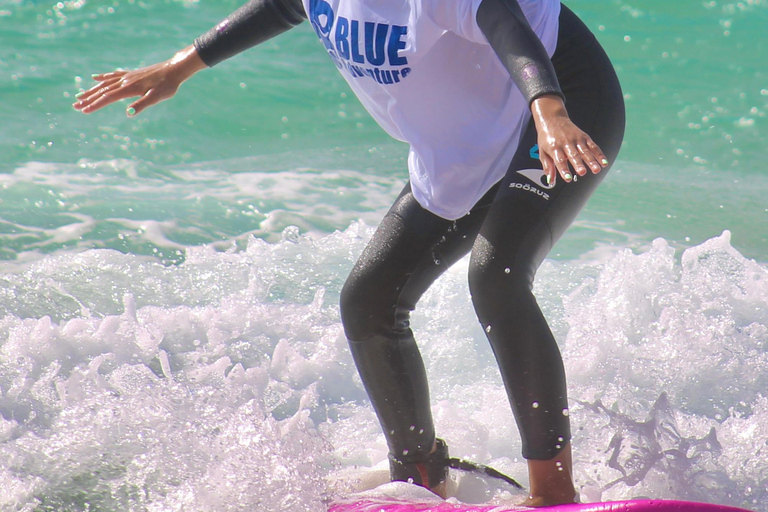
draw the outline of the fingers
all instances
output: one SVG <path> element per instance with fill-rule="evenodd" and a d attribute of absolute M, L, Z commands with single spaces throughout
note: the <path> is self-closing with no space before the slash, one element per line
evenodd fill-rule
<path fill-rule="evenodd" d="M 553 153 L 553 160 L 557 171 L 562 177 L 566 182 L 570 182 L 573 178 L 570 172 L 569 161 L 565 151 L 557 149 L 555 149 Z"/>
<path fill-rule="evenodd" d="M 150 89 L 147 93 L 137 100 L 129 105 L 126 111 L 127 115 L 130 117 L 137 115 L 147 108 L 165 99 L 158 93 L 156 89 Z"/>
<path fill-rule="evenodd" d="M 589 166 L 593 174 L 599 173 L 603 168 L 608 166 L 609 162 L 605 155 L 597 144 L 592 141 L 591 138 L 587 138 L 586 143 L 579 145 L 579 151 Z"/>
<path fill-rule="evenodd" d="M 589 137 L 584 137 L 586 138 L 578 142 L 574 145 L 569 143 L 565 147 L 565 151 L 568 157 L 569 162 L 578 176 L 585 176 L 587 172 L 587 166 L 593 174 L 599 173 L 609 162 L 597 144 L 592 141 Z"/>
<path fill-rule="evenodd" d="M 587 143 L 578 143 L 576 149 L 578 153 L 578 157 L 590 170 L 594 174 L 600 172 L 602 166 L 593 152 L 589 150 Z M 584 168 L 583 172 L 578 174 L 583 177 L 586 173 L 586 169 Z"/>
<path fill-rule="evenodd" d="M 112 86 L 100 88 L 86 98 L 79 101 L 74 107 L 82 112 L 87 114 L 98 110 L 112 103 L 136 95 L 130 91 Z"/>
<path fill-rule="evenodd" d="M 92 78 L 97 81 L 101 82 L 115 78 L 120 78 L 126 75 L 128 71 L 119 69 L 115 71 L 106 73 L 92 75 Z"/>
<path fill-rule="evenodd" d="M 586 175 L 587 171 L 587 165 L 589 165 L 589 162 L 587 158 L 583 158 L 583 156 L 578 150 L 577 148 L 570 144 L 565 146 L 565 152 L 567 156 L 568 160 L 572 167 L 576 175 L 581 176 Z"/>
<path fill-rule="evenodd" d="M 127 107 L 126 113 L 130 118 L 151 106 L 173 96 L 187 75 L 175 68 L 169 66 L 166 61 L 151 66 L 129 71 L 118 70 L 113 72 L 93 75 L 97 83 L 88 90 L 80 93 L 76 96 L 78 101 L 73 105 L 75 109 L 87 114 L 96 111 L 120 100 L 137 97 L 139 98 Z"/>
<path fill-rule="evenodd" d="M 82 91 L 76 95 L 76 99 L 82 100 L 97 92 L 100 88 L 114 84 L 123 78 L 128 72 L 128 71 L 119 70 L 114 72 L 92 75 L 92 78 L 98 82 L 95 85 L 86 91 Z"/>
<path fill-rule="evenodd" d="M 557 170 L 552 159 L 545 153 L 541 152 L 539 157 L 542 164 L 543 169 L 546 179 L 548 185 L 553 186 L 555 185 L 556 181 Z"/>
<path fill-rule="evenodd" d="M 118 70 L 113 72 L 93 75 L 93 78 L 99 82 L 86 91 L 79 93 L 76 97 L 78 101 L 73 104 L 73 108 L 87 114 L 100 109 L 110 104 L 123 99 L 142 94 L 138 92 L 131 82 L 124 80 L 129 71 Z"/>
<path fill-rule="evenodd" d="M 121 77 L 112 77 L 101 81 L 86 91 L 79 93 L 76 97 L 78 101 L 72 105 L 74 108 L 84 113 L 90 113 L 110 103 L 110 99 L 115 95 L 109 95 L 119 88 Z M 104 75 L 94 75 L 103 77 Z"/>
<path fill-rule="evenodd" d="M 599 173 L 603 168 L 608 166 L 609 162 L 600 148 L 585 133 L 585 137 L 577 142 L 568 142 L 561 145 L 554 143 L 550 144 L 549 150 L 542 150 L 540 144 L 540 159 L 549 183 L 553 183 L 556 175 L 560 175 L 564 181 L 569 182 L 573 181 L 578 177 L 587 175 L 587 168 L 594 174 Z"/>
<path fill-rule="evenodd" d="M 79 93 L 76 97 L 78 101 L 72 106 L 78 110 L 83 110 L 91 105 L 102 96 L 114 90 L 120 79 L 112 79 L 97 84 L 90 89 Z"/>

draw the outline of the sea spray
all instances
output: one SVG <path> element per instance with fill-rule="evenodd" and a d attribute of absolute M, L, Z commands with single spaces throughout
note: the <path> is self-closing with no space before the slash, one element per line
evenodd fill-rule
<path fill-rule="evenodd" d="M 588 279 L 564 301 L 570 326 L 564 353 L 576 408 L 575 421 L 584 418 L 576 434 L 577 462 L 584 472 L 580 482 L 588 499 L 601 500 L 635 496 L 661 497 L 727 503 L 763 511 L 768 505 L 764 464 L 758 462 L 768 454 L 765 389 L 768 384 L 768 314 L 765 309 L 768 291 L 768 268 L 744 257 L 730 245 L 730 232 L 718 237 L 684 251 L 679 261 L 665 240 L 655 240 L 649 251 L 636 255 L 625 249 L 604 265 L 597 277 Z"/>
<path fill-rule="evenodd" d="M 356 219 L 375 226 L 405 182 L 406 146 L 390 142 L 355 100 L 307 24 L 187 82 L 176 97 L 130 119 L 118 105 L 85 117 L 70 108 L 77 92 L 91 87 L 90 73 L 162 61 L 236 8 L 239 2 L 21 2 L 0 0 L 0 44 L 13 50 L 0 58 L 3 121 L 0 125 L 0 447 L 0 510 L 284 510 L 289 507 L 319 510 L 334 492 L 323 478 L 386 464 L 386 445 L 347 353 L 336 309 L 339 287 L 371 231 Z M 765 72 L 767 2 L 574 2 L 568 3 L 600 39 L 620 74 L 628 110 L 627 134 L 619 161 L 539 272 L 535 290 L 569 367 L 577 485 L 586 499 L 647 496 L 694 497 L 766 511 L 766 373 L 765 265 L 768 180 L 764 155 L 768 93 Z M 483 330 L 476 323 L 467 294 L 465 260 L 445 275 L 423 299 L 412 320 L 428 366 L 435 419 L 453 454 L 489 463 L 525 480 L 519 437 Z M 493 500 L 505 491 L 486 487 L 472 499 Z M 277 481 L 300 473 L 300 482 Z M 717 234 L 731 230 L 732 243 Z"/>
<path fill-rule="evenodd" d="M 220 252 L 201 247 L 188 250 L 183 265 L 165 266 L 152 259 L 105 250 L 48 256 L 15 275 L 5 275 L 14 296 L 0 320 L 0 458 L 1 510 L 291 510 L 317 510 L 344 489 L 329 483 L 333 475 L 356 474 L 386 463 L 386 445 L 348 353 L 338 317 L 338 291 L 355 258 L 371 234 L 371 227 L 359 224 L 316 240 L 287 229 L 282 241 L 271 244 L 253 237 L 245 249 Z M 704 500 L 768 511 L 765 465 L 768 407 L 764 393 L 768 364 L 768 319 L 762 305 L 768 292 L 768 270 L 731 248 L 727 233 L 677 255 L 662 239 L 637 254 L 622 249 L 600 262 L 544 262 L 534 289 L 560 340 L 569 376 L 577 484 L 585 499 L 614 499 L 647 496 Z M 490 350 L 471 310 L 464 259 L 435 284 L 414 314 L 414 328 L 428 366 L 437 431 L 449 441 L 453 454 L 497 466 L 525 482 L 519 439 Z M 462 479 L 457 492 L 469 500 L 494 501 L 509 495 L 509 490 Z"/>

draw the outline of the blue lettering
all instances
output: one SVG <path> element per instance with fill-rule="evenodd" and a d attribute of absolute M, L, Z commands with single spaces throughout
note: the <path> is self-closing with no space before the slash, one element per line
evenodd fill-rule
<path fill-rule="evenodd" d="M 333 46 L 329 38 L 334 21 L 334 12 L 329 3 L 322 0 L 310 0 L 310 21 L 316 33 L 328 50 L 333 50 Z M 320 20 L 324 15 L 325 23 Z"/>
<path fill-rule="evenodd" d="M 333 50 L 329 50 L 328 53 L 331 59 L 334 63 L 339 69 L 344 69 L 344 62 L 340 60 L 335 51 Z"/>
<path fill-rule="evenodd" d="M 348 38 L 349 34 L 349 23 L 346 18 L 339 16 L 337 20 L 335 33 L 336 47 L 340 56 L 346 60 L 350 60 L 350 51 Z"/>
<path fill-rule="evenodd" d="M 388 54 L 389 64 L 392 66 L 398 66 L 407 64 L 407 58 L 398 55 L 398 51 L 405 48 L 406 44 L 401 38 L 407 33 L 407 27 L 403 26 L 393 25 L 391 30 L 387 51 L 388 49 Z"/>
<path fill-rule="evenodd" d="M 355 65 L 354 65 L 349 64 L 349 69 L 353 77 L 360 77 L 364 76 L 364 70 L 359 67 Z"/>
<path fill-rule="evenodd" d="M 382 70 L 378 68 L 388 62 L 390 66 L 403 66 L 408 64 L 407 58 L 398 53 L 407 46 L 405 39 L 409 29 L 405 26 L 393 25 L 388 24 L 350 20 L 341 16 L 337 18 L 331 5 L 325 0 L 309 0 L 309 19 L 314 30 L 327 50 L 330 58 L 339 69 L 345 70 L 354 78 L 368 76 L 379 84 L 386 85 L 397 83 L 406 78 L 412 71 L 409 67 L 393 70 Z M 356 65 L 368 63 L 373 69 Z"/>
<path fill-rule="evenodd" d="M 386 57 L 385 50 L 386 38 L 389 27 L 387 24 L 375 24 L 371 22 L 365 22 L 365 52 L 367 60 L 371 65 L 378 66 L 384 64 Z M 374 37 L 374 29 L 375 31 L 375 40 Z"/>
<path fill-rule="evenodd" d="M 359 63 L 365 63 L 364 57 L 360 54 L 359 49 L 359 21 L 355 20 L 351 20 L 351 39 L 352 61 Z"/>

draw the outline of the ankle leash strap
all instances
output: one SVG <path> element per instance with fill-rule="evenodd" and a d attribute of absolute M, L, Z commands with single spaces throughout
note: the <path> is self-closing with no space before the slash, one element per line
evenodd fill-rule
<path fill-rule="evenodd" d="M 445 464 L 449 467 L 455 469 L 483 474 L 495 478 L 503 480 L 517 489 L 522 490 L 525 488 L 512 478 L 488 466 L 456 458 L 449 458 L 445 460 Z"/>

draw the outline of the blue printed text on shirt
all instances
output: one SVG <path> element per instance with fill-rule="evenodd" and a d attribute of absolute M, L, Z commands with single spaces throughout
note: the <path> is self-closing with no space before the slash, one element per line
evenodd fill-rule
<path fill-rule="evenodd" d="M 310 0 L 310 21 L 312 26 L 338 68 L 347 71 L 352 77 L 361 77 L 368 76 L 380 84 L 386 85 L 399 82 L 410 74 L 407 58 L 398 54 L 406 45 L 404 38 L 407 34 L 407 26 L 363 21 L 336 16 L 330 4 L 323 0 Z M 388 69 L 381 69 L 384 65 Z"/>

